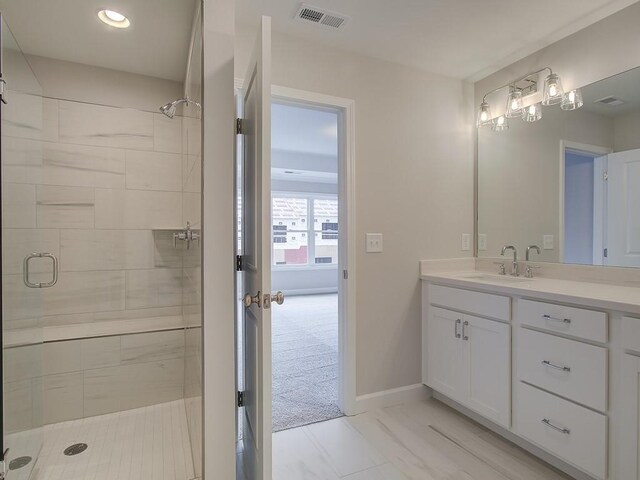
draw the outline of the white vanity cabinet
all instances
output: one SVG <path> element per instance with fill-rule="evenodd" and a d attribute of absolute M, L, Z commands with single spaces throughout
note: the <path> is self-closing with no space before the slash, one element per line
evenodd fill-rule
<path fill-rule="evenodd" d="M 617 444 L 620 451 L 618 453 L 620 473 L 619 478 L 627 480 L 640 480 L 640 353 L 640 319 L 623 317 L 623 346 L 625 350 L 622 362 L 622 415 L 621 430 Z"/>
<path fill-rule="evenodd" d="M 508 297 L 498 296 L 432 285 L 426 293 L 430 303 L 425 322 L 425 343 L 426 367 L 424 382 L 435 390 L 505 427 L 510 425 L 510 402 L 511 398 L 510 325 L 504 321 L 510 317 L 510 303 Z M 477 313 L 494 315 L 502 320 L 479 317 Z"/>
<path fill-rule="evenodd" d="M 509 289 L 482 285 L 476 290 L 471 286 L 441 284 L 426 280 L 423 284 L 423 382 L 441 395 L 477 414 L 477 420 L 488 419 L 490 424 L 506 429 L 526 447 L 537 447 L 547 452 L 546 460 L 555 462 L 577 477 L 605 480 L 640 480 L 640 319 L 628 319 L 626 330 L 627 351 L 624 355 L 624 395 L 612 395 L 610 370 L 615 347 L 616 365 L 622 363 L 621 341 L 610 338 L 610 315 L 620 322 L 621 314 L 592 306 L 584 307 L 574 301 L 569 305 L 536 298 L 530 290 L 525 291 L 526 299 Z M 613 408 L 620 409 L 626 431 L 610 432 Z M 612 444 L 623 445 L 624 452 L 610 450 Z M 616 400 L 623 397 L 626 403 L 624 407 Z"/>

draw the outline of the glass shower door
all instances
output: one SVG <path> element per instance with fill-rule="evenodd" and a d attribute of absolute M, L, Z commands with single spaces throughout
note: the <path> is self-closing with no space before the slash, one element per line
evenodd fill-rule
<path fill-rule="evenodd" d="M 36 187 L 42 174 L 43 99 L 40 85 L 2 17 L 1 22 L 0 68 L 2 100 L 0 104 L 0 176 L 1 204 L 2 308 L 2 387 L 1 450 L 4 455 L 0 477 L 12 480 L 26 480 L 31 477 L 42 446 L 43 437 L 42 426 L 42 347 L 43 337 L 42 320 L 44 295 L 55 284 L 56 278 L 58 233 L 54 230 L 37 228 L 37 216 Z"/>

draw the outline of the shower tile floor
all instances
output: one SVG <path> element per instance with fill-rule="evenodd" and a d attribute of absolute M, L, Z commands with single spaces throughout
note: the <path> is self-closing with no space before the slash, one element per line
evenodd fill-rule
<path fill-rule="evenodd" d="M 35 480 L 190 480 L 194 478 L 194 473 L 184 400 L 179 400 L 131 410 L 49 425 L 44 430 L 44 446 L 37 465 L 38 473 Z M 88 443 L 88 450 L 74 456 L 65 456 L 63 450 L 76 443 Z"/>

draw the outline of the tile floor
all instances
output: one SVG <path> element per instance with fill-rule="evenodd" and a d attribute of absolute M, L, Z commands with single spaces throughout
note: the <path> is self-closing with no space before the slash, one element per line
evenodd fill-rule
<path fill-rule="evenodd" d="M 569 478 L 536 458 L 434 399 L 379 409 L 353 417 L 346 417 L 275 433 L 273 437 L 273 480 L 455 480 L 557 480 Z"/>
<path fill-rule="evenodd" d="M 184 401 L 180 400 L 131 410 L 49 425 L 44 429 L 45 443 L 36 467 L 38 471 L 35 480 L 190 480 L 194 478 L 194 474 Z M 75 456 L 66 456 L 62 453 L 66 447 L 78 442 L 87 443 L 89 447 L 85 452 Z"/>

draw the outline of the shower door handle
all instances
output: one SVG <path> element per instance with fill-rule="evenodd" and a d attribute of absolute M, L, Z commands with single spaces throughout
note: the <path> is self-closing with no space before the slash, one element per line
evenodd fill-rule
<path fill-rule="evenodd" d="M 59 263 L 57 258 L 54 254 L 48 253 L 31 253 L 24 258 L 23 265 L 23 280 L 25 285 L 30 288 L 49 288 L 55 285 L 58 280 L 58 275 Z M 30 275 L 29 262 L 35 258 L 48 258 L 52 260 L 53 271 L 52 274 L 52 280 L 48 282 L 36 283 L 30 281 Z"/>

